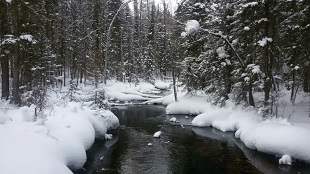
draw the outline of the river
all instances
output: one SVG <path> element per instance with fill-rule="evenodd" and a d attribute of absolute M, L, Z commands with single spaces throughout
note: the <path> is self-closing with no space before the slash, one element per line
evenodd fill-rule
<path fill-rule="evenodd" d="M 92 148 L 87 152 L 88 159 L 83 169 L 75 172 L 77 174 L 112 174 L 116 173 L 137 174 L 165 174 L 208 173 L 213 174 L 237 173 L 235 174 L 249 173 L 253 174 L 260 173 L 310 173 L 310 165 L 302 162 L 296 162 L 291 166 L 278 165 L 278 158 L 246 148 L 241 141 L 235 138 L 233 132 L 224 133 L 214 128 L 199 128 L 188 126 L 193 118 L 189 115 L 186 119 L 184 115 L 173 115 L 180 123 L 173 123 L 169 122 L 171 115 L 165 115 L 165 106 L 153 105 L 143 105 L 141 106 L 120 106 L 112 108 L 112 112 L 119 118 L 121 126 L 116 130 L 112 130 L 113 139 L 108 141 L 96 141 Z M 160 130 L 162 133 L 160 138 L 153 138 L 153 134 Z"/>

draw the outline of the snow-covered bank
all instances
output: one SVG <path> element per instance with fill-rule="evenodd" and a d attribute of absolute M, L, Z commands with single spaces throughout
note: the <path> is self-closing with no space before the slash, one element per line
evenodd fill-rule
<path fill-rule="evenodd" d="M 138 84 L 109 81 L 107 85 L 101 84 L 96 88 L 92 85 L 84 85 L 63 87 L 62 89 L 49 89 L 45 98 L 44 111 L 35 120 L 35 106 L 27 107 L 25 106 L 20 108 L 9 104 L 7 101 L 0 101 L 1 110 L 0 117 L 0 173 L 18 174 L 22 173 L 41 174 L 49 174 L 59 173 L 63 174 L 70 173 L 74 170 L 82 168 L 87 159 L 86 154 L 86 150 L 90 148 L 96 139 L 112 139 L 111 135 L 107 134 L 107 130 L 119 127 L 119 120 L 111 111 L 97 108 L 104 107 L 112 100 L 117 101 L 127 101 L 128 105 L 132 101 L 140 100 L 144 101 L 152 99 L 161 98 L 157 94 L 161 92 L 158 88 L 164 89 L 170 87 L 169 83 L 159 81 L 155 84 L 146 83 L 142 82 Z M 5 114 L 6 108 L 8 112 Z"/>
<path fill-rule="evenodd" d="M 199 96 L 185 95 L 179 98 L 181 99 L 177 102 L 174 102 L 168 105 L 166 109 L 166 113 L 169 114 L 182 114 L 197 115 L 201 113 L 205 112 L 211 108 L 211 106 L 206 104 L 207 102 L 206 98 L 203 96 Z"/>
<path fill-rule="evenodd" d="M 164 90 L 168 90 L 172 87 L 171 86 L 169 83 L 157 80 L 156 82 L 155 80 L 154 86 L 158 89 Z"/>
<path fill-rule="evenodd" d="M 144 101 L 156 98 L 160 98 L 160 96 L 156 95 L 156 94 L 160 93 L 160 89 L 161 89 L 170 85 L 166 83 L 158 81 L 159 85 L 164 85 L 159 87 L 163 87 L 158 89 L 155 83 L 155 85 L 148 83 L 142 82 L 138 84 L 129 83 L 115 82 L 111 81 L 107 86 L 103 86 L 104 91 L 105 89 L 106 95 L 108 100 L 121 101 Z"/>
<path fill-rule="evenodd" d="M 229 131 L 235 131 L 235 137 L 240 139 L 248 148 L 257 150 L 266 153 L 275 155 L 280 158 L 284 155 L 300 160 L 310 163 L 310 142 L 309 138 L 310 132 L 310 118 L 308 118 L 306 122 L 304 118 L 302 122 L 294 120 L 294 121 L 282 118 L 276 119 L 264 119 L 256 114 L 255 110 L 251 109 L 247 110 L 243 108 L 229 106 L 222 108 L 212 106 L 205 100 L 203 100 L 199 97 L 181 97 L 178 102 L 172 103 L 167 106 L 166 111 L 167 114 L 198 114 L 192 121 L 192 126 L 204 127 L 211 126 L 224 132 Z M 290 160 L 281 160 L 280 163 L 284 163 L 286 161 L 288 165 Z"/>
<path fill-rule="evenodd" d="M 149 100 L 150 101 L 146 101 L 145 104 L 156 104 L 167 105 L 171 104 L 175 102 L 175 99 L 174 94 L 172 89 L 171 89 L 168 95 L 158 98 Z M 186 91 L 182 91 L 182 88 L 178 90 L 177 95 L 178 98 L 181 98 L 185 96 L 187 92 Z"/>
<path fill-rule="evenodd" d="M 34 113 L 32 108 L 24 107 L 20 109 L 15 109 L 11 108 L 7 114 L 10 119 L 4 124 L 0 124 L 0 173 L 20 174 L 20 173 L 43 174 L 49 174 L 62 173 L 60 174 L 72 173 L 71 170 L 82 168 L 86 160 L 86 150 L 90 148 L 96 138 L 112 138 L 106 133 L 108 129 L 117 127 L 119 123 L 114 114 L 109 111 L 99 110 L 91 110 L 88 106 L 83 106 L 79 103 L 69 103 L 63 107 L 55 107 L 46 119 L 39 119 L 36 121 L 30 121 L 32 116 L 29 113 Z"/>

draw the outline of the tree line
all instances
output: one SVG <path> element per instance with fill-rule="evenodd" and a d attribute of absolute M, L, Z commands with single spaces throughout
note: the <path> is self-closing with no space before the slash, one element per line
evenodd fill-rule
<path fill-rule="evenodd" d="M 180 2 L 176 15 L 176 18 L 181 22 L 192 19 L 196 20 L 201 24 L 201 29 L 194 32 L 185 37 L 182 45 L 186 50 L 183 56 L 184 58 L 181 62 L 183 79 L 191 89 L 204 89 L 208 92 L 214 94 L 216 99 L 212 102 L 222 104 L 228 97 L 237 103 L 241 103 L 245 105 L 260 108 L 264 115 L 277 115 L 278 100 L 282 95 L 281 90 L 285 87 L 291 91 L 291 101 L 294 103 L 297 93 L 301 91 L 310 92 L 310 53 L 309 49 L 310 29 L 310 1 L 298 0 L 287 1 L 285 0 L 249 0 L 239 1 L 227 0 L 223 1 L 217 0 L 194 0 L 188 1 L 184 0 Z M 252 95 L 258 91 L 264 95 L 260 99 Z"/>
<path fill-rule="evenodd" d="M 161 4 L 156 3 L 152 0 L 132 0 L 132 8 L 126 3 L 129 1 L 113 0 L 60 1 L 56 0 L 28 1 L 16 0 L 0 0 L 0 52 L 2 76 L 2 98 L 9 98 L 17 104 L 21 104 L 23 95 L 39 91 L 46 87 L 65 86 L 69 78 L 74 84 L 85 83 L 91 83 L 96 86 L 107 79 L 116 79 L 120 81 L 136 82 L 142 79 L 152 82 L 156 78 L 172 74 L 185 84 L 189 91 L 204 90 L 214 96 L 213 104 L 223 105 L 228 98 L 238 104 L 260 108 L 263 114 L 277 115 L 277 102 L 282 95 L 281 91 L 283 87 L 291 91 L 291 100 L 294 104 L 297 93 L 301 91 L 310 92 L 310 47 L 309 43 L 310 35 L 310 1 L 302 0 L 245 0 L 241 1 L 227 0 L 181 0 L 176 11 L 172 15 L 169 3 L 163 0 Z M 185 36 L 181 36 L 187 20 L 197 20 L 200 24 L 200 29 Z M 256 93 L 264 94 L 261 98 L 254 97 Z"/>
<path fill-rule="evenodd" d="M 2 98 L 9 99 L 18 105 L 23 104 L 23 96 L 28 96 L 40 92 L 47 87 L 66 86 L 69 78 L 72 84 L 91 83 L 97 86 L 99 82 L 114 78 L 121 81 L 135 82 L 141 79 L 152 81 L 155 75 L 162 76 L 170 70 L 172 31 L 171 25 L 172 15 L 168 3 L 155 4 L 153 0 L 132 0 L 133 8 L 128 5 L 127 1 L 117 0 L 80 0 L 74 1 L 44 0 L 40 1 L 8 0 L 0 0 L 0 39 Z"/>

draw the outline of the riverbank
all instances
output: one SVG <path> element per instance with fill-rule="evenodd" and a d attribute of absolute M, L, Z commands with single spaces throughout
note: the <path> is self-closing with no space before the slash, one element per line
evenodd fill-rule
<path fill-rule="evenodd" d="M 262 118 L 254 108 L 242 108 L 229 103 L 224 107 L 218 107 L 211 105 L 207 95 L 187 95 L 183 94 L 179 98 L 178 102 L 172 102 L 167 105 L 166 112 L 168 114 L 180 114 L 197 115 L 192 122 L 192 126 L 203 127 L 207 127 L 211 126 L 225 132 L 231 131 L 235 132 L 235 137 L 240 139 L 244 143 L 246 147 L 279 157 L 279 164 L 286 164 L 291 165 L 294 160 L 301 160 L 310 163 L 310 142 L 309 138 L 310 132 L 310 118 L 309 118 L 306 106 L 310 104 L 306 97 L 306 94 L 302 94 L 297 97 L 295 105 L 290 104 L 288 99 L 289 95 L 289 91 L 282 91 L 285 95 L 282 100 L 282 107 L 279 107 L 281 117 L 277 118 Z M 155 103 L 162 102 L 168 98 L 163 97 L 163 98 L 155 100 Z"/>
<path fill-rule="evenodd" d="M 39 112 L 39 108 L 33 105 L 29 107 L 19 107 L 9 104 L 8 101 L 0 100 L 0 166 L 0 173 L 20 174 L 20 173 L 43 174 L 52 174 L 57 173 L 66 174 L 76 170 L 82 168 L 87 159 L 86 152 L 93 144 L 96 139 L 111 139 L 113 135 L 107 134 L 107 130 L 119 127 L 119 120 L 111 111 L 100 108 L 122 103 L 130 104 L 136 101 L 142 102 L 151 99 L 161 97 L 157 95 L 162 90 L 171 87 L 168 83 L 157 81 L 154 85 L 149 83 L 141 83 L 137 84 L 129 83 L 122 83 L 114 81 L 109 81 L 107 85 L 101 84 L 96 88 L 92 84 L 67 87 L 48 89 L 45 98 L 42 98 L 43 104 L 42 112 Z"/>
<path fill-rule="evenodd" d="M 112 139 L 111 135 L 107 134 L 107 130 L 117 128 L 119 124 L 118 118 L 109 110 L 99 109 L 98 104 L 93 102 L 93 94 L 90 93 L 90 87 L 84 87 L 83 89 L 77 90 L 72 90 L 68 88 L 47 90 L 43 112 L 41 112 L 34 105 L 21 107 L 9 104 L 8 101 L 2 100 L 0 102 L 0 159 L 0 173 L 15 174 L 25 173 L 34 174 L 53 174 L 57 173 L 66 174 L 72 174 L 72 171 L 82 168 L 87 159 L 86 152 L 93 144 L 96 139 Z"/>
<path fill-rule="evenodd" d="M 159 98 L 148 99 L 144 104 L 159 104 L 166 105 L 166 114 L 173 114 L 194 115 L 196 116 L 192 122 L 192 126 L 203 127 L 207 127 L 211 126 L 224 132 L 230 131 L 235 132 L 235 137 L 240 139 L 244 143 L 246 147 L 279 157 L 279 164 L 286 164 L 291 165 L 294 160 L 301 160 L 310 163 L 310 141 L 308 138 L 310 134 L 310 120 L 308 106 L 310 106 L 310 102 L 307 95 L 310 94 L 300 93 L 297 97 L 294 106 L 290 101 L 290 91 L 285 90 L 281 91 L 282 96 L 278 103 L 278 117 L 267 117 L 263 118 L 257 110 L 253 108 L 245 108 L 235 105 L 228 100 L 225 107 L 217 107 L 211 104 L 212 98 L 202 91 L 196 91 L 196 95 L 189 95 L 186 91 L 181 88 L 178 91 L 178 101 L 175 103 L 173 92 L 171 92 L 166 96 Z M 258 99 L 260 94 L 255 94 Z"/>
<path fill-rule="evenodd" d="M 96 144 L 98 148 L 92 149 L 89 153 L 90 159 L 84 167 L 84 170 L 76 173 L 77 174 L 106 173 L 125 173 L 132 174 L 139 173 L 143 174 L 152 173 L 182 173 L 186 174 L 195 173 L 247 173 L 260 174 L 259 169 L 256 169 L 248 160 L 240 149 L 236 145 L 224 143 L 207 138 L 204 138 L 195 134 L 190 125 L 183 128 L 181 126 L 168 123 L 170 116 L 165 114 L 165 107 L 160 105 L 131 105 L 129 106 L 118 106 L 112 107 L 112 112 L 119 118 L 121 126 L 115 133 L 114 137 L 119 139 L 110 147 L 106 148 L 106 144 L 111 142 L 102 143 Z M 184 125 L 190 122 L 194 118 L 190 116 L 186 120 L 183 115 L 174 116 Z M 160 138 L 154 138 L 153 134 L 160 130 L 162 133 Z"/>
<path fill-rule="evenodd" d="M 110 81 L 107 85 L 99 84 L 98 89 L 91 85 L 79 87 L 73 90 L 68 88 L 49 90 L 44 112 L 35 117 L 35 106 L 18 108 L 2 100 L 0 104 L 2 111 L 0 115 L 0 173 L 32 173 L 70 173 L 74 170 L 82 168 L 86 160 L 86 152 L 92 145 L 96 139 L 111 139 L 111 135 L 106 133 L 108 129 L 116 128 L 120 123 L 113 113 L 108 110 L 99 109 L 99 106 L 120 105 L 129 105 L 137 101 L 141 104 L 160 104 L 167 105 L 166 114 L 183 114 L 196 116 L 191 124 L 198 127 L 206 127 L 211 126 L 224 132 L 231 131 L 235 132 L 235 137 L 240 139 L 248 148 L 282 157 L 279 161 L 282 164 L 291 164 L 290 156 L 295 160 L 300 160 L 310 163 L 310 142 L 307 138 L 310 134 L 310 123 L 305 106 L 309 103 L 301 96 L 297 96 L 296 106 L 290 106 L 286 103 L 287 107 L 283 109 L 283 118 L 261 118 L 254 109 L 237 107 L 232 104 L 222 108 L 216 107 L 210 104 L 210 97 L 199 91 L 194 95 L 189 95 L 181 87 L 178 92 L 178 102 L 174 102 L 174 97 L 172 91 L 163 97 L 159 96 L 162 91 L 171 89 L 169 83 L 159 81 L 154 84 L 146 83 L 133 84 Z"/>

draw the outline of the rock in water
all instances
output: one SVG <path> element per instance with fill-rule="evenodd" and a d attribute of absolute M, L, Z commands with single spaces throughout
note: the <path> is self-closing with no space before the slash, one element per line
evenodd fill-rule
<path fill-rule="evenodd" d="M 281 159 L 279 159 L 279 164 L 292 165 L 292 158 L 288 155 L 283 155 Z"/>
<path fill-rule="evenodd" d="M 153 136 L 155 138 L 159 138 L 161 134 L 161 131 L 157 131 Z"/>
<path fill-rule="evenodd" d="M 174 117 L 173 116 L 170 120 L 170 122 L 176 122 L 176 118 Z"/>

